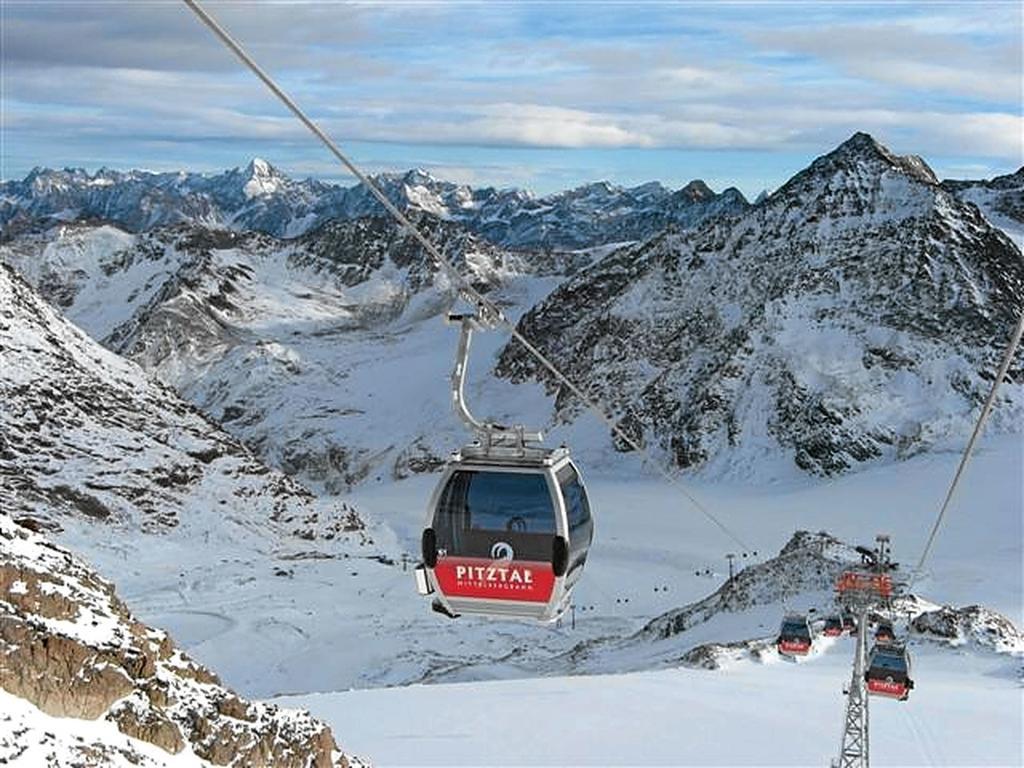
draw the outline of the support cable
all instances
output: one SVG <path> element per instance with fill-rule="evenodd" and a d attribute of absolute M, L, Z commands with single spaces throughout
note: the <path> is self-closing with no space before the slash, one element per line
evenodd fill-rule
<path fill-rule="evenodd" d="M 520 333 L 514 324 L 501 312 L 500 308 L 477 291 L 401 211 L 368 176 L 361 171 L 340 149 L 335 143 L 252 58 L 243 48 L 196 0 L 182 0 L 195 14 L 268 88 L 372 194 L 406 231 L 421 245 L 464 296 L 477 304 L 496 324 L 507 330 L 514 339 L 550 373 L 604 422 L 616 436 L 637 453 L 688 499 L 690 503 L 730 539 L 745 550 L 751 549 L 741 538 L 715 516 L 636 440 L 626 433 L 610 415 L 593 399 L 589 397 L 554 365 L 542 352 Z"/>
<path fill-rule="evenodd" d="M 1012 362 L 1024 332 L 1024 312 L 1022 312 L 1015 330 L 993 382 L 991 390 L 984 404 L 944 499 L 937 517 L 932 527 L 926 543 L 908 586 L 908 591 L 920 577 L 925 563 L 930 554 L 934 542 L 976 444 L 994 404 L 998 390 Z"/>

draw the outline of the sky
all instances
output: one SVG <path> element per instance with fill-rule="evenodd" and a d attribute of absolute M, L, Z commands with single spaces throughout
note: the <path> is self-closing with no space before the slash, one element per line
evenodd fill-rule
<path fill-rule="evenodd" d="M 861 129 L 897 152 L 922 155 L 942 178 L 977 178 L 1012 172 L 1023 164 L 1022 12 L 1020 2 L 909 3 L 725 2 L 713 3 L 471 2 L 207 2 L 203 4 L 368 173 L 421 167 L 438 177 L 476 186 L 521 186 L 542 194 L 602 179 L 626 186 L 657 180 L 673 188 L 700 177 L 717 190 L 734 185 L 750 197 L 775 186 Z M 0 0 L 2 99 L 0 119 L 0 178 L 22 178 L 33 166 L 214 171 L 243 165 L 259 155 L 290 175 L 353 183 L 341 167 L 187 9 L 177 0 L 70 2 Z"/>

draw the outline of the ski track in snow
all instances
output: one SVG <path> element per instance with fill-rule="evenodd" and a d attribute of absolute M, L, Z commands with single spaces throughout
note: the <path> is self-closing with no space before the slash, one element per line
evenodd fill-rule
<path fill-rule="evenodd" d="M 338 728 L 349 748 L 374 757 L 375 765 L 826 765 L 838 750 L 852 642 L 846 638 L 820 657 L 804 664 L 746 664 L 726 671 L 672 670 L 615 675 L 426 686 L 289 697 L 275 700 L 288 706 L 306 707 Z M 974 681 L 979 665 L 939 652 L 919 656 L 919 687 L 907 703 L 871 698 L 871 762 L 876 765 L 1020 765 L 1021 689 L 1008 679 L 979 687 Z"/>

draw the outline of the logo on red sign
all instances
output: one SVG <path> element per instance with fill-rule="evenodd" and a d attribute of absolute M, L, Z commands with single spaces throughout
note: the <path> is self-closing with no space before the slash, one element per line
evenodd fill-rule
<path fill-rule="evenodd" d="M 789 653 L 794 653 L 803 655 L 808 653 L 811 645 L 807 642 L 783 640 L 779 642 L 779 650 Z"/>

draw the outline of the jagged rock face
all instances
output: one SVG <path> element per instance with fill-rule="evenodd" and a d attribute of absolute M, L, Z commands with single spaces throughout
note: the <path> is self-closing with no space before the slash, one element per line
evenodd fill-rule
<path fill-rule="evenodd" d="M 588 392 L 612 409 L 624 430 L 685 468 L 712 465 L 724 472 L 748 473 L 783 450 L 802 470 L 825 475 L 841 472 L 878 457 L 906 457 L 940 440 L 966 435 L 1024 303 L 1024 267 L 1019 250 L 1007 236 L 992 227 L 975 206 L 965 204 L 937 184 L 931 171 L 918 158 L 898 158 L 862 133 L 815 162 L 743 216 L 713 221 L 690 233 L 667 232 L 643 244 L 618 250 L 568 281 L 520 320 L 519 330 Z M 535 377 L 556 392 L 559 418 L 573 420 L 581 405 L 517 346 L 507 346 L 496 370 L 516 382 Z M 1024 404 L 1019 356 L 994 419 L 994 426 L 1019 424 Z"/>
<path fill-rule="evenodd" d="M 256 158 L 244 169 L 236 169 L 214 176 L 183 172 L 153 173 L 142 171 L 121 172 L 103 169 L 92 175 L 81 169 L 56 170 L 37 168 L 21 181 L 10 181 L 0 184 L 0 221 L 7 236 L 9 228 L 16 233 L 32 227 L 30 220 L 100 219 L 114 222 L 133 232 L 179 223 L 189 223 L 254 229 L 284 236 L 299 235 L 315 222 L 328 218 L 331 198 L 336 188 L 313 180 L 293 181 L 262 160 Z"/>
<path fill-rule="evenodd" d="M 281 710 L 272 705 L 245 701 L 221 685 L 217 677 L 178 649 L 165 633 L 139 623 L 116 596 L 114 588 L 74 556 L 14 522 L 8 515 L 0 515 L 0 688 L 30 702 L 48 715 L 92 720 L 102 718 L 115 724 L 122 733 L 176 755 L 187 748 L 207 764 L 293 768 L 348 766 L 328 727 L 304 713 Z M 24 747 L 43 734 L 21 732 L 19 739 Z"/>
<path fill-rule="evenodd" d="M 385 209 L 363 184 L 345 188 L 308 179 L 297 183 L 260 158 L 245 167 L 209 177 L 193 173 L 120 172 L 103 169 L 92 175 L 80 169 L 35 169 L 23 180 L 0 183 L 0 220 L 5 239 L 46 226 L 41 222 L 70 219 L 103 219 L 134 232 L 184 222 L 257 231 L 281 237 L 297 237 L 334 218 L 349 219 L 385 215 Z M 716 195 L 700 180 L 674 192 L 652 182 L 629 190 L 602 182 L 539 198 L 518 189 L 473 188 L 439 180 L 418 169 L 402 174 L 382 174 L 372 178 L 392 203 L 405 210 L 424 213 L 463 224 L 467 229 L 503 246 L 528 249 L 579 248 L 648 237 L 670 224 L 690 227 L 712 216 L 742 211 L 749 204 L 735 188 Z"/>
<path fill-rule="evenodd" d="M 365 525 L 353 509 L 342 503 L 326 505 L 291 479 L 260 464 L 244 446 L 218 428 L 168 388 L 152 381 L 138 366 L 107 351 L 65 320 L 9 267 L 0 264 L 0 357 L 3 361 L 0 396 L 5 406 L 0 413 L 0 503 L 5 513 L 39 527 L 60 528 L 65 518 L 158 533 L 179 527 L 216 532 L 227 539 L 279 540 L 282 534 L 352 546 L 370 544 Z"/>
<path fill-rule="evenodd" d="M 401 207 L 416 208 L 458 221 L 489 240 L 507 247 L 530 249 L 578 249 L 646 238 L 670 225 L 689 227 L 716 216 L 737 213 L 749 206 L 739 190 L 731 188 L 717 195 L 701 181 L 694 181 L 675 193 L 655 181 L 628 190 L 604 181 L 539 198 L 516 190 L 473 189 L 438 181 L 421 172 L 411 172 L 402 176 L 384 175 L 376 178 L 389 198 Z M 347 216 L 383 214 L 383 208 L 361 184 L 350 192 L 350 205 L 342 212 Z"/>

